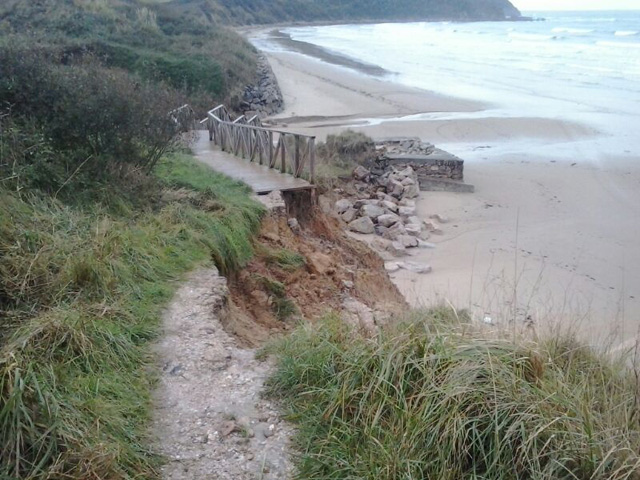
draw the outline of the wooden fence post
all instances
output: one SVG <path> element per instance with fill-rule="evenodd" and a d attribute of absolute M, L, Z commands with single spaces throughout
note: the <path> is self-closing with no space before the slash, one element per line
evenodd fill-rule
<path fill-rule="evenodd" d="M 310 172 L 310 183 L 314 184 L 315 182 L 315 137 L 311 137 L 309 140 L 309 158 L 310 162 L 309 166 Z"/>

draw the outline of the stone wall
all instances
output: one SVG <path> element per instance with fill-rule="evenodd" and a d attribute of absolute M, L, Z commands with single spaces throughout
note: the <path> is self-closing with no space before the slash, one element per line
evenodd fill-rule
<path fill-rule="evenodd" d="M 246 86 L 240 108 L 244 115 L 248 117 L 257 114 L 263 117 L 269 116 L 281 112 L 284 108 L 284 100 L 276 78 L 265 56 L 260 55 L 258 60 L 257 73 L 257 81 L 255 85 Z"/>
<path fill-rule="evenodd" d="M 417 138 L 398 137 L 379 140 L 376 144 L 379 155 L 374 161 L 376 165 L 369 165 L 370 169 L 385 171 L 392 166 L 401 170 L 410 166 L 416 173 L 419 179 L 435 178 L 462 181 L 464 170 L 464 161 L 457 157 Z"/>

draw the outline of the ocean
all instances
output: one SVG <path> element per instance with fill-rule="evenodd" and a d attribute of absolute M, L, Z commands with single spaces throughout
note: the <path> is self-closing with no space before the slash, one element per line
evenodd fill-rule
<path fill-rule="evenodd" d="M 531 16 L 546 19 L 532 22 L 477 22 L 473 23 L 429 22 L 294 27 L 282 30 L 295 40 L 310 43 L 336 53 L 385 68 L 389 80 L 451 96 L 487 102 L 487 108 L 481 115 L 508 117 L 545 117 L 584 123 L 617 140 L 618 154 L 629 153 L 638 147 L 637 131 L 640 126 L 640 11 L 525 12 Z M 259 48 L 278 49 L 277 45 L 260 42 Z"/>

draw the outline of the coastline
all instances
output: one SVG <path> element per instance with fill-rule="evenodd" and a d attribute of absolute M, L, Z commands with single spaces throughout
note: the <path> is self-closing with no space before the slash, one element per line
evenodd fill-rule
<path fill-rule="evenodd" d="M 635 341 L 640 315 L 640 253 L 635 246 L 640 235 L 640 171 L 634 158 L 612 158 L 600 163 L 585 155 L 577 156 L 593 139 L 608 139 L 593 126 L 555 118 L 503 118 L 494 115 L 491 104 L 454 98 L 371 77 L 294 52 L 266 51 L 285 98 L 285 110 L 269 120 L 322 138 L 348 127 L 374 137 L 417 136 L 466 159 L 465 180 L 476 186 L 476 194 L 422 192 L 418 205 L 419 214 L 425 219 L 434 214 L 446 215 L 450 219 L 430 241 L 438 245 L 435 250 L 422 251 L 412 259 L 432 264 L 434 272 L 426 276 L 403 271 L 392 274 L 394 282 L 413 307 L 448 302 L 459 308 L 468 308 L 477 319 L 486 316 L 498 320 L 509 317 L 532 320 L 536 325 L 577 329 L 585 338 L 599 344 L 608 343 L 624 349 Z"/>

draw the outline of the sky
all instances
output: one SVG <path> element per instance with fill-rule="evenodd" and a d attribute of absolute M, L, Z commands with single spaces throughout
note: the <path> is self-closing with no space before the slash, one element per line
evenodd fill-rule
<path fill-rule="evenodd" d="M 525 11 L 552 10 L 610 10 L 631 9 L 640 10 L 640 0 L 511 0 L 514 5 L 519 9 Z"/>

